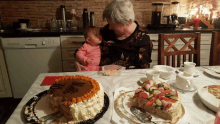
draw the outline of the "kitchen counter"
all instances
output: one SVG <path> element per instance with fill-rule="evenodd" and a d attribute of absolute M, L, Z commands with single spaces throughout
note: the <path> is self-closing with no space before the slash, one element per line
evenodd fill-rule
<path fill-rule="evenodd" d="M 154 30 L 148 30 L 149 34 L 158 33 L 191 33 L 195 32 L 206 33 L 211 33 L 213 31 L 220 31 L 220 29 L 208 29 L 204 28 L 206 29 L 201 29 L 187 28 L 181 28 L 183 29 L 179 28 L 175 28 L 177 29 L 168 29 Z"/>
<path fill-rule="evenodd" d="M 0 32 L 0 36 L 5 37 L 44 37 L 44 36 L 48 37 L 52 36 L 69 35 L 83 35 L 83 31 L 82 29 L 80 30 L 64 31 L 55 31 L 45 30 L 36 32 L 28 31 L 18 31 L 20 30 L 12 31 L 7 31 L 7 30 L 3 32 Z M 172 29 L 156 30 L 146 30 L 150 33 L 148 34 L 163 33 L 191 33 L 196 32 L 207 33 L 211 33 L 213 31 L 220 31 L 220 29 L 197 29 L 183 28 L 185 29 L 175 28 L 177 29 Z"/>
<path fill-rule="evenodd" d="M 13 30 L 7 31 L 7 30 L 5 31 L 1 33 L 0 32 L 0 36 L 5 37 L 51 37 L 63 35 L 83 35 L 83 30 L 79 30 L 63 31 L 53 31 L 49 30 L 35 31 L 25 31 Z"/>

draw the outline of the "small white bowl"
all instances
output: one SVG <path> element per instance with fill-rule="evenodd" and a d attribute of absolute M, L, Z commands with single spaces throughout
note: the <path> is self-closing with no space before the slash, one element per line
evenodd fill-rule
<path fill-rule="evenodd" d="M 121 70 L 125 70 L 125 67 L 118 65 L 104 65 L 106 66 L 102 66 L 102 71 L 99 71 L 105 76 L 119 76 L 121 74 Z"/>
<path fill-rule="evenodd" d="M 161 72 L 160 74 L 160 78 L 161 78 L 166 80 L 170 78 L 172 74 L 176 71 L 176 69 L 170 66 L 164 65 L 156 65 L 152 68 Z"/>

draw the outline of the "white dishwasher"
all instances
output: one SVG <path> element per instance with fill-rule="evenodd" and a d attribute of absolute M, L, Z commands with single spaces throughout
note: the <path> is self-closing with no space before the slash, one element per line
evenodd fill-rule
<path fill-rule="evenodd" d="M 57 72 L 62 72 L 61 52 L 60 47 L 60 37 L 28 37 L 23 38 L 2 38 L 2 45 L 5 53 L 6 63 L 8 69 L 9 77 L 12 88 L 13 97 L 16 98 L 22 98 L 26 93 L 40 73 Z"/>

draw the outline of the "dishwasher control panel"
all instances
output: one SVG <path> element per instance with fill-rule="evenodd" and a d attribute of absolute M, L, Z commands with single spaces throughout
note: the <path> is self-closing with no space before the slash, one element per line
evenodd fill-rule
<path fill-rule="evenodd" d="M 30 37 L 32 38 L 2 38 L 1 41 L 2 39 L 2 44 L 3 48 L 41 48 L 56 47 L 60 47 L 60 37 L 34 37 L 36 38 Z"/>

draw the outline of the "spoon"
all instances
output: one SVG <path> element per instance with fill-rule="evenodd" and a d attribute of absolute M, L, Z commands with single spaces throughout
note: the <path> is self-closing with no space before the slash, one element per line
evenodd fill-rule
<path fill-rule="evenodd" d="M 151 122 L 152 116 L 150 114 L 146 113 L 147 112 L 143 109 L 135 106 L 131 106 L 130 111 L 136 116 L 138 120 L 144 123 L 148 123 Z"/>

